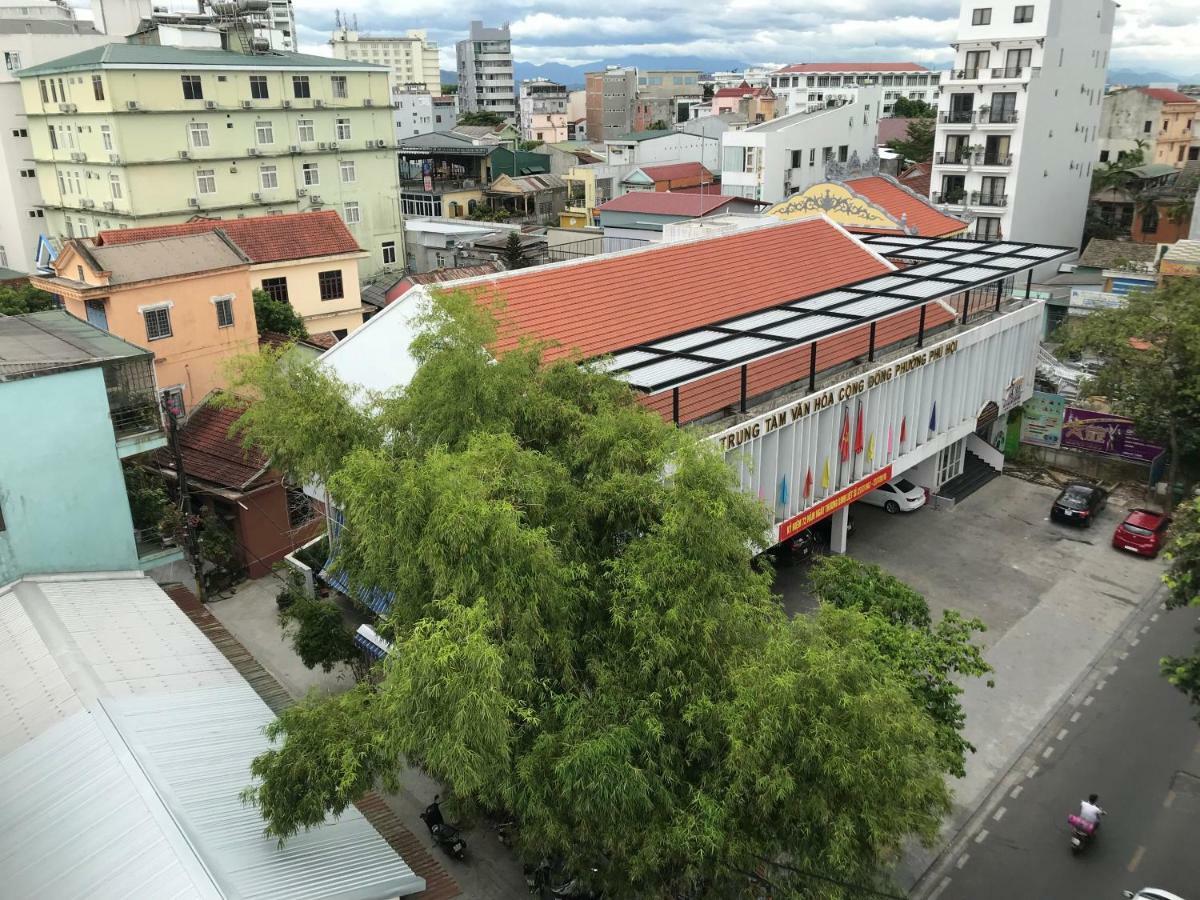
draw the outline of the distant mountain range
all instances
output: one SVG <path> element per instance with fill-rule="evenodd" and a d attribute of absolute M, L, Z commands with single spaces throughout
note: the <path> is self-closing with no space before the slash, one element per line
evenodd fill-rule
<path fill-rule="evenodd" d="M 695 57 L 659 57 L 636 56 L 617 61 L 602 60 L 577 66 L 554 63 L 536 64 L 516 61 L 514 68 L 516 81 L 539 77 L 546 78 L 573 88 L 583 88 L 585 73 L 603 70 L 608 65 L 629 65 L 651 69 L 699 69 L 707 74 L 716 71 L 739 71 L 747 67 L 747 63 L 731 60 L 717 60 Z M 1136 84 L 1161 83 L 1200 84 L 1200 74 L 1184 76 L 1151 70 L 1113 69 L 1108 72 L 1108 84 Z M 457 84 L 457 73 L 452 70 L 441 70 L 443 84 Z M 947 60 L 944 64 L 932 64 L 931 69 L 950 68 Z"/>

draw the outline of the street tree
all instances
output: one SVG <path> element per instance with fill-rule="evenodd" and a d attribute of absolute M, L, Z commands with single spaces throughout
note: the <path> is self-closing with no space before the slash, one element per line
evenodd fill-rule
<path fill-rule="evenodd" d="M 908 124 L 905 138 L 889 141 L 887 147 L 900 155 L 903 159 L 912 162 L 930 162 L 933 158 L 936 130 L 936 121 L 933 116 L 913 118 Z"/>
<path fill-rule="evenodd" d="M 1169 567 L 1163 578 L 1168 590 L 1166 605 L 1170 609 L 1200 606 L 1200 499 L 1190 498 L 1177 508 L 1172 528 L 1172 538 L 1166 552 Z M 1162 658 L 1160 665 L 1164 677 L 1187 696 L 1193 705 L 1200 707 L 1200 644 L 1196 644 L 1190 656 Z M 1200 712 L 1196 718 L 1200 723 Z"/>
<path fill-rule="evenodd" d="M 308 336 L 303 320 L 286 300 L 277 300 L 261 289 L 254 289 L 252 295 L 256 323 L 259 334 L 270 332 L 303 339 Z"/>
<path fill-rule="evenodd" d="M 52 295 L 34 287 L 26 281 L 15 286 L 11 285 L 0 285 L 0 315 L 10 316 L 42 311 L 54 308 L 55 302 Z"/>
<path fill-rule="evenodd" d="M 1130 294 L 1119 307 L 1098 310 L 1070 322 L 1063 335 L 1063 349 L 1067 354 L 1089 352 L 1101 358 L 1103 365 L 1095 379 L 1084 386 L 1087 391 L 1107 397 L 1116 413 L 1130 417 L 1139 436 L 1168 448 L 1168 483 L 1173 491 L 1181 483 L 1186 497 L 1200 476 L 1200 280 L 1174 277 L 1155 290 Z"/>
<path fill-rule="evenodd" d="M 936 111 L 926 100 L 901 97 L 894 101 L 891 115 L 898 117 L 923 118 L 932 118 Z"/>
<path fill-rule="evenodd" d="M 246 799 L 260 807 L 268 833 L 283 840 L 347 806 L 376 783 L 394 787 L 405 765 L 417 765 L 448 787 L 461 814 L 494 813 L 517 819 L 525 855 L 560 859 L 568 871 L 587 874 L 608 897 L 715 898 L 762 896 L 847 900 L 885 882 L 881 872 L 910 834 L 931 841 L 950 803 L 945 774 L 956 771 L 939 721 L 914 689 L 913 666 L 935 680 L 953 667 L 920 656 L 919 639 L 885 632 L 884 604 L 825 604 L 816 615 L 789 621 L 771 590 L 771 575 L 755 561 L 770 517 L 759 500 L 743 493 L 719 452 L 639 405 L 624 383 L 571 357 L 550 361 L 535 342 L 493 356 L 496 321 L 474 296 L 451 292 L 436 298 L 410 351 L 419 366 L 406 388 L 382 394 L 357 393 L 314 366 L 280 375 L 270 353 L 239 367 L 233 389 L 258 398 L 238 427 L 294 479 L 325 483 L 342 517 L 332 565 L 355 588 L 387 590 L 395 600 L 377 626 L 394 647 L 370 678 L 334 698 L 313 696 L 286 710 L 269 729 L 273 747 L 255 760 Z M 896 638 L 899 648 L 880 653 L 881 636 Z"/>

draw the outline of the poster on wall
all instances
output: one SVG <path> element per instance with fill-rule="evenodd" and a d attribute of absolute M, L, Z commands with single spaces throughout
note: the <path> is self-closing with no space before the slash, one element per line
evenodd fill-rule
<path fill-rule="evenodd" d="M 1021 442 L 1043 447 L 1056 448 L 1060 446 L 1063 417 L 1067 407 L 1066 398 L 1060 395 L 1034 391 L 1031 399 L 1024 404 L 1020 438 Z"/>
<path fill-rule="evenodd" d="M 1062 423 L 1060 446 L 1065 449 L 1078 450 L 1142 464 L 1150 464 L 1164 453 L 1164 448 L 1140 438 L 1134 433 L 1132 420 L 1108 413 L 1068 406 L 1065 410 Z"/>

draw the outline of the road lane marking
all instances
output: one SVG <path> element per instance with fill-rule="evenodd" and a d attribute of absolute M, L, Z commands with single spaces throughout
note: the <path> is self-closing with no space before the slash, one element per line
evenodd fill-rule
<path fill-rule="evenodd" d="M 1083 702 L 1083 706 L 1090 706 L 1094 701 L 1094 695 L 1088 695 Z"/>
<path fill-rule="evenodd" d="M 1143 626 L 1140 630 L 1140 633 L 1144 635 L 1145 634 L 1150 630 L 1150 626 L 1146 625 L 1147 626 Z"/>
<path fill-rule="evenodd" d="M 1014 799 L 1018 798 L 1023 790 L 1023 785 L 1018 785 L 1013 788 L 1010 794 L 1010 798 Z"/>
<path fill-rule="evenodd" d="M 1152 622 L 1156 622 L 1159 618 L 1159 613 L 1155 612 L 1150 618 L 1151 623 Z"/>
<path fill-rule="evenodd" d="M 1140 643 L 1140 638 L 1135 638 L 1130 641 L 1130 647 L 1137 647 Z"/>
<path fill-rule="evenodd" d="M 1007 811 L 1006 807 L 1000 807 L 994 815 L 993 818 L 995 821 L 999 821 L 1003 818 Z"/>
<path fill-rule="evenodd" d="M 1144 855 L 1146 847 L 1142 846 L 1139 846 L 1133 856 L 1126 868 L 1128 872 L 1132 873 L 1136 871 Z"/>
<path fill-rule="evenodd" d="M 970 855 L 966 853 L 962 854 L 957 862 L 956 867 L 961 870 L 965 867 L 970 858 Z"/>
<path fill-rule="evenodd" d="M 1031 779 L 1035 777 L 1039 771 L 1039 766 L 1035 764 L 1031 768 L 1027 774 L 1027 778 Z"/>
<path fill-rule="evenodd" d="M 1106 680 L 1102 680 L 1097 683 L 1096 688 L 1097 692 L 1103 690 L 1106 685 Z"/>
<path fill-rule="evenodd" d="M 1068 729 L 1064 728 L 1058 732 L 1056 739 L 1062 741 L 1066 737 L 1068 733 Z"/>
<path fill-rule="evenodd" d="M 1070 718 L 1070 723 L 1076 723 L 1080 718 L 1082 714 L 1080 711 L 1075 711 Z"/>
<path fill-rule="evenodd" d="M 1175 792 L 1173 790 L 1169 790 L 1163 802 L 1164 808 L 1170 808 L 1172 805 L 1176 796 Z"/>
<path fill-rule="evenodd" d="M 1054 746 L 1048 746 L 1043 752 L 1042 757 L 1048 759 L 1054 752 Z"/>
<path fill-rule="evenodd" d="M 987 829 L 981 829 L 975 838 L 975 843 L 982 843 L 987 837 L 989 833 Z"/>
<path fill-rule="evenodd" d="M 952 880 L 948 877 L 944 877 L 936 889 L 929 895 L 928 900 L 937 900 L 949 885 Z"/>

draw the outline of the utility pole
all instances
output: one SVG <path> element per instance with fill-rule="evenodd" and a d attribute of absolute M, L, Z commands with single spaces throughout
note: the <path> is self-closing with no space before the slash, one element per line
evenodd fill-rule
<path fill-rule="evenodd" d="M 203 561 L 197 527 L 191 506 L 182 454 L 178 437 L 178 414 L 165 395 L 161 402 L 163 412 L 168 424 L 168 435 L 176 471 L 179 496 L 179 507 L 182 517 L 185 541 L 197 588 L 198 598 L 202 603 L 206 601 L 206 592 L 203 568 Z"/>

